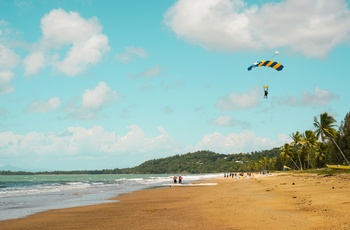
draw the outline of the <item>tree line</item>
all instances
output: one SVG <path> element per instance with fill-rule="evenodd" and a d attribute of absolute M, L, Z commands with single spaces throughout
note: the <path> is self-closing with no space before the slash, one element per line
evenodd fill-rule
<path fill-rule="evenodd" d="M 260 159 L 264 157 L 269 159 L 276 158 L 279 154 L 279 148 L 275 148 L 270 150 L 258 151 L 250 153 L 226 154 L 221 154 L 206 150 L 198 151 L 181 155 L 177 155 L 165 158 L 149 160 L 135 167 L 124 169 L 114 169 L 118 173 L 132 173 L 153 174 L 176 173 L 210 173 L 233 172 L 241 172 L 252 171 L 251 163 L 260 161 Z"/>
<path fill-rule="evenodd" d="M 292 142 L 284 144 L 281 148 L 280 156 L 283 163 L 294 169 L 300 170 L 325 167 L 326 164 L 333 164 L 350 165 L 349 161 L 350 153 L 350 113 L 347 113 L 344 119 L 338 129 L 336 129 L 336 121 L 332 116 L 327 113 L 321 113 L 318 119 L 315 115 L 313 123 L 315 130 L 307 130 L 302 133 L 298 131 L 290 135 Z"/>

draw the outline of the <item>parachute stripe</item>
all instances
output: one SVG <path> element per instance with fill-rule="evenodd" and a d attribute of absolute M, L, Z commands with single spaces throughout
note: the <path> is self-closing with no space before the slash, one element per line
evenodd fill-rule
<path fill-rule="evenodd" d="M 277 62 L 273 62 L 270 66 L 271 68 L 275 68 L 276 70 L 275 66 L 279 63 Z"/>
<path fill-rule="evenodd" d="M 252 70 L 255 67 L 259 67 L 263 66 L 273 68 L 277 70 L 277 71 L 281 71 L 284 67 L 281 63 L 273 61 L 274 60 L 263 60 L 257 63 L 254 63 L 254 64 L 248 67 L 248 71 Z"/>
<path fill-rule="evenodd" d="M 267 67 L 271 67 L 271 68 L 277 63 L 273 61 L 269 61 L 266 65 Z"/>
<path fill-rule="evenodd" d="M 266 61 L 264 60 L 260 62 L 259 62 L 257 66 L 264 66 L 264 65 Z"/>
<path fill-rule="evenodd" d="M 276 70 L 281 71 L 283 69 L 283 65 L 282 65 L 279 63 L 277 63 L 274 67 Z"/>

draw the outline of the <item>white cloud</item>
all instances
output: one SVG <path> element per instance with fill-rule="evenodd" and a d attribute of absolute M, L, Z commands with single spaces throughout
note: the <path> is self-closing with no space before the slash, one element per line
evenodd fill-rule
<path fill-rule="evenodd" d="M 201 141 L 194 147 L 199 150 L 204 150 L 208 149 L 220 153 L 234 153 L 247 152 L 266 149 L 270 149 L 275 147 L 282 146 L 285 142 L 285 135 L 280 135 L 279 137 L 280 139 L 276 141 L 271 139 L 257 136 L 253 133 L 249 131 L 245 131 L 239 134 L 233 133 L 226 135 L 226 136 L 218 132 L 210 134 L 204 136 Z"/>
<path fill-rule="evenodd" d="M 102 27 L 98 22 L 97 18 L 93 17 L 89 19 L 84 19 L 76 12 L 67 12 L 62 9 L 54 9 L 44 16 L 41 20 L 42 37 L 39 43 L 33 47 L 33 49 L 24 60 L 25 72 L 28 75 L 32 75 L 37 73 L 45 66 L 51 66 L 57 71 L 61 72 L 70 76 L 75 76 L 87 70 L 89 66 L 97 64 L 102 58 L 104 54 L 110 50 L 108 37 L 102 33 Z"/>
<path fill-rule="evenodd" d="M 151 68 L 144 71 L 140 74 L 140 77 L 153 77 L 159 75 L 161 71 L 161 68 L 159 66 L 155 66 Z"/>
<path fill-rule="evenodd" d="M 333 101 L 339 99 L 339 96 L 327 90 L 322 89 L 318 87 L 316 87 L 314 91 L 315 92 L 304 92 L 301 96 L 300 98 L 294 96 L 284 97 L 286 98 L 281 98 L 278 102 L 279 105 L 294 106 L 325 106 L 332 102 Z"/>
<path fill-rule="evenodd" d="M 98 18 L 93 17 L 87 20 L 83 18 L 76 12 L 71 11 L 67 12 L 62 9 L 54 9 L 44 16 L 41 20 L 41 27 L 44 41 L 49 43 L 51 47 L 55 45 L 59 46 L 74 43 L 86 42 L 86 41 L 95 36 L 101 34 L 102 28 L 97 19 Z"/>
<path fill-rule="evenodd" d="M 6 43 L 6 39 L 5 37 L 9 34 L 11 34 L 11 29 L 7 29 L 7 22 L 4 20 L 0 20 L 0 95 L 1 94 L 9 93 L 14 91 L 15 89 L 11 84 L 14 74 L 13 69 L 17 67 L 20 61 L 20 57 L 17 53 L 1 43 Z M 4 27 L 3 30 L 1 27 Z"/>
<path fill-rule="evenodd" d="M 234 126 L 234 122 L 231 116 L 227 115 L 223 115 L 225 116 L 220 116 L 214 120 L 213 120 L 212 124 L 213 123 L 220 126 Z"/>
<path fill-rule="evenodd" d="M 20 60 L 19 56 L 12 50 L 5 46 L 1 44 L 0 45 L 0 94 L 2 94 L 9 93 L 14 91 L 14 87 L 11 84 L 13 77 L 14 74 L 12 70 L 13 68 L 17 67 L 18 64 Z"/>
<path fill-rule="evenodd" d="M 11 37 L 16 37 L 17 33 L 17 31 L 12 28 L 9 27 L 9 23 L 6 20 L 2 19 L 0 21 L 0 41 L 4 44 L 7 42 L 6 38 Z"/>
<path fill-rule="evenodd" d="M 126 47 L 125 50 L 125 52 L 116 54 L 115 58 L 119 61 L 126 64 L 131 62 L 134 58 L 140 57 L 142 58 L 147 57 L 148 54 L 147 53 L 143 48 L 137 47 Z"/>
<path fill-rule="evenodd" d="M 85 91 L 82 97 L 82 107 L 86 109 L 93 110 L 99 110 L 103 107 L 107 105 L 109 103 L 114 101 L 119 98 L 119 96 L 117 92 L 112 90 L 105 82 L 99 82 L 97 86 L 94 89 Z"/>
<path fill-rule="evenodd" d="M 11 69 L 15 68 L 18 64 L 20 60 L 19 56 L 12 50 L 5 46 L 1 44 L 0 45 L 0 70 L 3 69 Z"/>
<path fill-rule="evenodd" d="M 33 6 L 33 4 L 31 0 L 15 0 L 14 3 L 15 6 L 17 7 L 26 9 L 34 7 Z"/>
<path fill-rule="evenodd" d="M 45 65 L 45 58 L 43 53 L 39 52 L 35 52 L 28 55 L 23 61 L 25 69 L 25 75 L 33 75 L 38 73 Z"/>
<path fill-rule="evenodd" d="M 158 76 L 161 72 L 161 68 L 157 65 L 151 68 L 147 69 L 146 69 L 140 73 L 136 75 L 129 75 L 129 78 L 150 78 Z"/>
<path fill-rule="evenodd" d="M 293 51 L 301 53 L 308 56 L 324 58 L 335 47 L 343 43 L 349 43 L 350 39 L 350 13 L 346 1 L 342 0 L 335 0 L 331 1 L 325 0 L 312 1 L 296 0 L 286 0 L 278 2 L 263 4 L 260 8 L 256 5 L 248 6 L 248 1 L 240 0 L 179 0 L 171 7 L 167 11 L 164 16 L 164 23 L 180 37 L 192 43 L 200 45 L 208 49 L 231 51 L 248 50 L 271 49 L 282 47 L 288 47 Z"/>
<path fill-rule="evenodd" d="M 96 35 L 83 42 L 75 44 L 71 47 L 66 56 L 62 61 L 56 60 L 54 63 L 55 68 L 60 71 L 70 76 L 74 76 L 85 71 L 89 65 L 97 64 L 101 60 L 103 53 L 109 50 L 108 41 L 107 37 L 103 35 Z"/>
<path fill-rule="evenodd" d="M 60 107 L 61 103 L 61 102 L 60 98 L 56 97 L 52 97 L 54 98 L 51 98 L 46 101 L 35 101 L 30 104 L 27 108 L 26 111 L 31 112 L 48 112 L 56 110 Z"/>
<path fill-rule="evenodd" d="M 159 135 L 152 138 L 147 137 L 147 136 L 139 126 L 135 125 L 131 125 L 128 127 L 129 131 L 125 136 L 118 137 L 117 144 L 118 142 L 118 151 L 125 152 L 132 152 L 147 153 L 158 152 L 162 150 L 171 148 L 173 141 L 169 136 L 164 128 L 158 127 Z"/>
<path fill-rule="evenodd" d="M 338 95 L 335 94 L 327 90 L 321 89 L 318 87 L 316 87 L 313 93 L 307 92 L 303 93 L 301 100 L 301 102 L 302 104 L 308 106 L 306 105 L 324 106 L 330 103 L 330 102 L 339 98 Z"/>
<path fill-rule="evenodd" d="M 81 105 L 77 106 L 73 104 L 69 104 L 66 108 L 68 113 L 65 118 L 71 119 L 86 120 L 101 118 L 103 116 L 101 113 L 104 108 L 108 106 L 112 103 L 120 99 L 120 94 L 112 89 L 104 82 L 99 82 L 94 89 L 88 89 L 82 94 L 81 101 Z"/>
<path fill-rule="evenodd" d="M 0 45 L 0 94 L 2 94 L 9 93 L 14 91 L 14 87 L 11 84 L 13 77 L 14 74 L 12 70 L 13 69 L 17 66 L 20 60 L 19 56 L 12 50 L 5 46 L 1 44 Z M 0 21 L 0 22 L 0 26 L 6 22 Z"/>
<path fill-rule="evenodd" d="M 218 126 L 229 127 L 240 126 L 245 127 L 249 127 L 249 125 L 248 123 L 236 120 L 233 119 L 232 116 L 226 115 L 222 115 L 224 116 L 219 116 L 219 117 L 215 119 L 210 122 L 211 123 Z"/>
<path fill-rule="evenodd" d="M 243 93 L 241 94 L 233 92 L 231 95 L 224 97 L 219 100 L 216 105 L 219 109 L 224 110 L 233 110 L 246 109 L 251 108 L 255 106 L 259 103 L 259 98 L 261 98 L 261 95 L 259 94 L 257 90 L 253 89 L 248 93 Z"/>
<path fill-rule="evenodd" d="M 10 93 L 10 92 L 14 91 L 14 87 L 11 84 L 12 79 L 13 77 L 13 73 L 11 71 L 3 70 L 5 71 L 0 70 L 0 94 Z"/>

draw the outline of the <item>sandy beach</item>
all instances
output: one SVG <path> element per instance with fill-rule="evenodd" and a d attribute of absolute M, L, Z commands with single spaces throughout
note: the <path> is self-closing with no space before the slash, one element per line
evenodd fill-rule
<path fill-rule="evenodd" d="M 350 175 L 346 174 L 329 175 L 280 173 L 269 176 L 261 176 L 257 175 L 253 178 L 236 179 L 230 178 L 222 178 L 204 182 L 217 182 L 217 186 L 175 187 L 166 187 L 139 191 L 122 195 L 116 198 L 117 202 L 88 206 L 48 211 L 23 218 L 11 220 L 1 221 L 0 229 L 134 229 L 216 229 L 344 229 L 350 229 Z"/>

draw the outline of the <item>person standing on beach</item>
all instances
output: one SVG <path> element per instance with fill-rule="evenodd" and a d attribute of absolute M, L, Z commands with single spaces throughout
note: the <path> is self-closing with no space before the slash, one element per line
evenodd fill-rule
<path fill-rule="evenodd" d="M 180 174 L 179 178 L 179 182 L 181 185 L 182 181 L 182 176 Z"/>
<path fill-rule="evenodd" d="M 175 175 L 173 178 L 174 184 L 178 183 L 177 182 L 177 177 Z"/>

